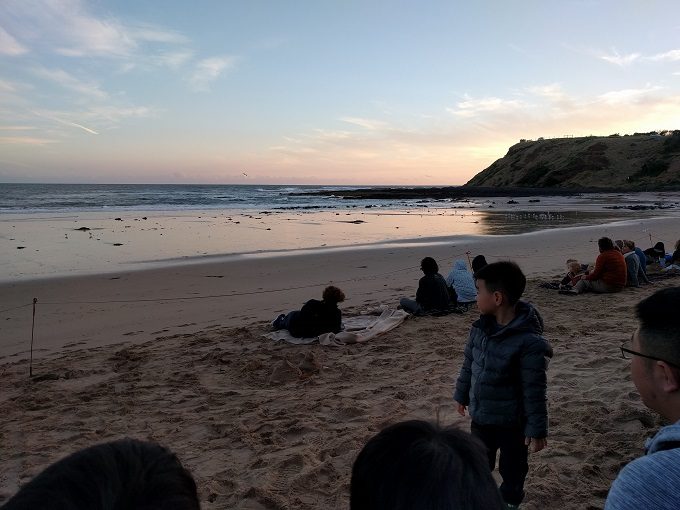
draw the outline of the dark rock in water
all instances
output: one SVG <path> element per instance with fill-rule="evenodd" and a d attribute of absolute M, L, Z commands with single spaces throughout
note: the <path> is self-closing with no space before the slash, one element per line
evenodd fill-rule
<path fill-rule="evenodd" d="M 143 220 L 147 220 L 149 218 L 145 217 L 142 217 Z"/>
<path fill-rule="evenodd" d="M 124 244 L 122 243 L 113 243 L 113 246 L 121 246 Z"/>
<path fill-rule="evenodd" d="M 87 227 L 81 227 L 73 230 L 80 231 L 86 232 L 84 231 L 90 231 L 91 229 Z"/>
<path fill-rule="evenodd" d="M 510 200 L 506 203 L 511 204 L 517 204 L 520 203 L 514 200 Z"/>
<path fill-rule="evenodd" d="M 16 250 L 17 249 L 22 250 L 20 249 L 25 249 L 25 247 L 23 246 L 17 246 Z"/>
<path fill-rule="evenodd" d="M 530 199 L 529 202 L 531 203 L 535 203 L 540 202 L 540 199 Z"/>
<path fill-rule="evenodd" d="M 118 217 L 114 219 L 116 220 L 114 221 L 122 221 L 122 218 Z"/>

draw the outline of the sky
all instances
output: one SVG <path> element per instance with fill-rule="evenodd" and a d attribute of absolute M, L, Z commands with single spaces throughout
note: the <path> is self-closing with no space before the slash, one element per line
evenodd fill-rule
<path fill-rule="evenodd" d="M 497 0 L 493 1 L 263 0 L 0 0 L 0 182 L 426 185 L 460 185 L 507 153 L 508 148 L 523 138 L 621 134 L 680 128 L 680 3 L 676 1 Z"/>

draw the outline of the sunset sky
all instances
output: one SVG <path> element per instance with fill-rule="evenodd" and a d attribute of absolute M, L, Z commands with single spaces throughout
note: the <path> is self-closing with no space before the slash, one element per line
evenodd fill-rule
<path fill-rule="evenodd" d="M 0 182 L 401 184 L 406 185 L 461 184 L 505 154 L 520 138 L 593 135 L 680 128 L 680 1 L 665 1 L 397 1 L 347 0 L 272 1 L 0 0 Z"/>

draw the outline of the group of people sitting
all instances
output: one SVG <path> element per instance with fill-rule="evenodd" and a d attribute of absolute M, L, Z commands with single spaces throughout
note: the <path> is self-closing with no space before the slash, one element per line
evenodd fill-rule
<path fill-rule="evenodd" d="M 594 266 L 583 265 L 574 259 L 567 259 L 567 272 L 560 284 L 560 294 L 579 294 L 584 292 L 607 293 L 621 292 L 626 287 L 639 287 L 643 284 L 650 283 L 647 273 L 648 266 L 657 265 L 661 271 L 671 271 L 680 270 L 680 239 L 676 242 L 674 254 L 666 254 L 663 242 L 659 242 L 653 247 L 643 251 L 630 240 L 619 240 L 613 241 L 607 237 L 603 237 L 598 240 L 599 253 Z"/>
<path fill-rule="evenodd" d="M 464 259 L 456 260 L 446 279 L 440 274 L 437 262 L 431 257 L 426 257 L 421 260 L 420 267 L 424 275 L 419 281 L 415 299 L 405 298 L 400 299 L 400 307 L 409 313 L 419 315 L 465 310 L 476 301 L 477 291 L 472 273 L 468 269 Z M 344 292 L 336 286 L 327 286 L 322 293 L 322 300 L 312 299 L 306 302 L 300 310 L 296 310 L 277 316 L 271 323 L 273 330 L 286 329 L 294 338 L 312 338 L 325 333 L 337 333 L 343 330 L 342 313 L 338 306 L 345 298 Z M 478 255 L 471 262 L 473 272 L 487 265 L 484 255 Z"/>

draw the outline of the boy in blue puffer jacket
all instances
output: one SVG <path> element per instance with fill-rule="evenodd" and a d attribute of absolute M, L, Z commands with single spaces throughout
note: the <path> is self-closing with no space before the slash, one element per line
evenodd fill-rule
<path fill-rule="evenodd" d="M 539 451 L 547 446 L 547 381 L 546 372 L 549 360 L 552 356 L 552 348 L 542 336 L 543 321 L 539 313 L 531 304 L 519 300 L 526 287 L 526 278 L 515 262 L 503 261 L 487 265 L 475 273 L 478 307 L 482 315 L 472 326 L 465 350 L 465 359 L 456 383 L 454 398 L 458 406 L 458 411 L 463 417 L 467 407 L 472 419 L 471 432 L 486 445 L 490 469 L 495 469 L 497 451 L 500 450 L 499 471 L 503 480 L 500 491 L 508 508 L 516 508 L 524 498 L 523 486 L 528 470 L 528 447 L 532 442 L 534 452 Z"/>

